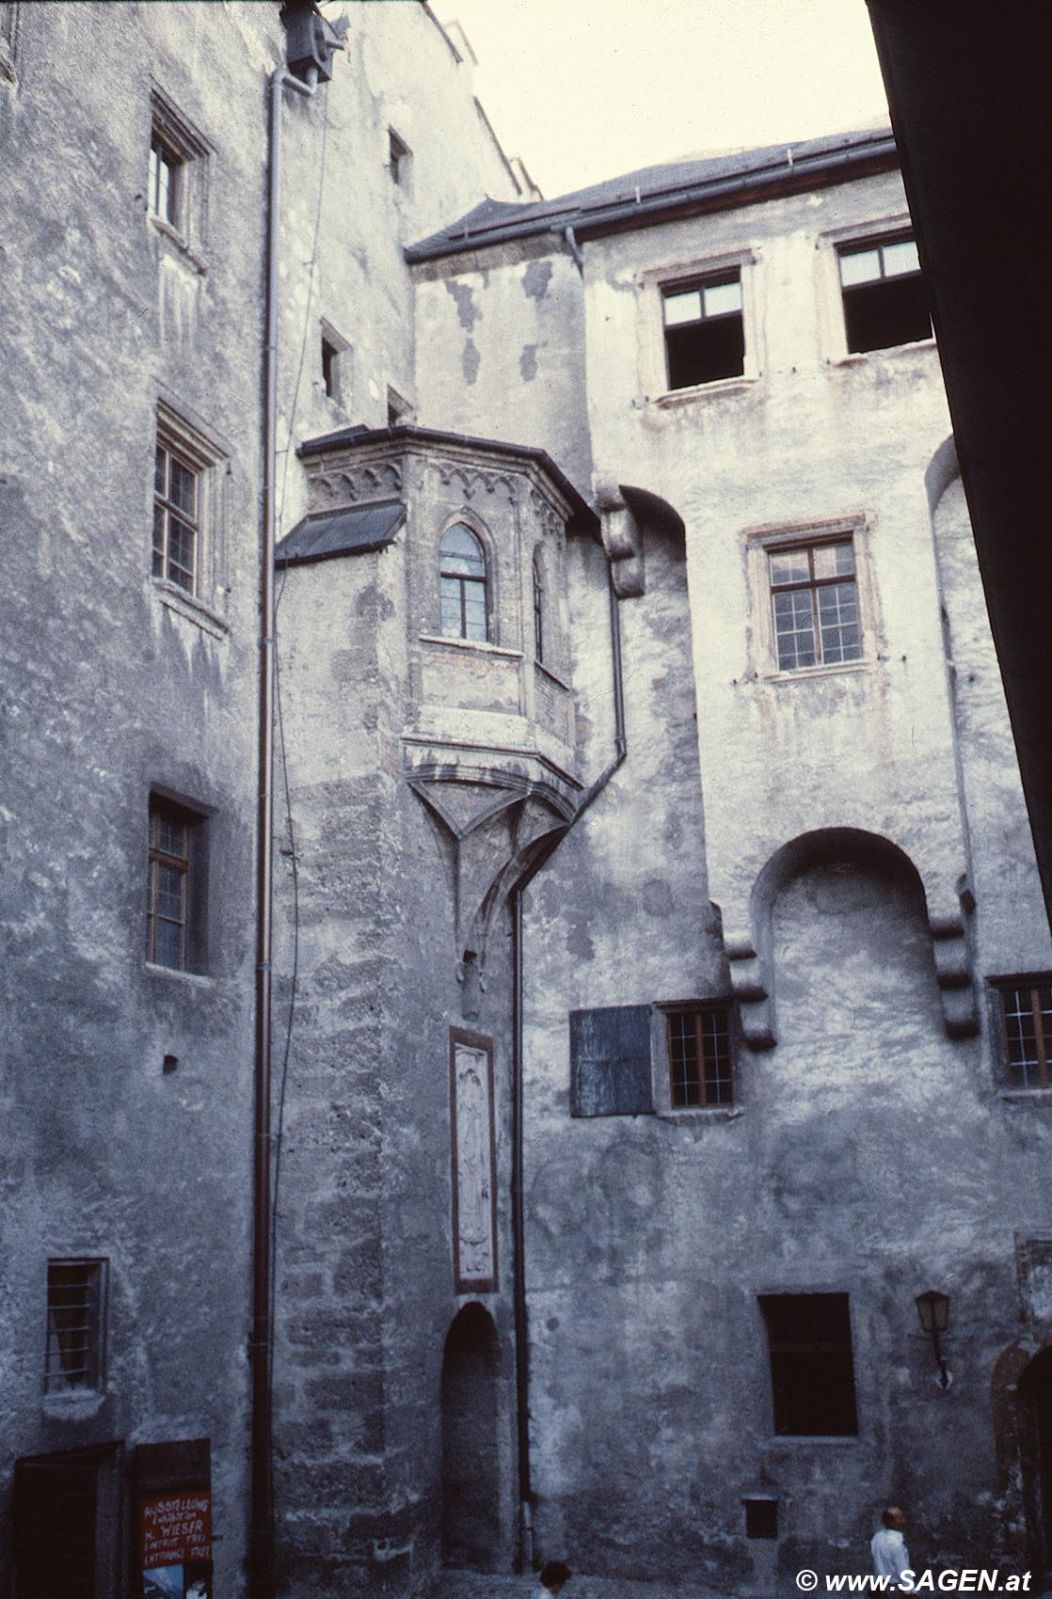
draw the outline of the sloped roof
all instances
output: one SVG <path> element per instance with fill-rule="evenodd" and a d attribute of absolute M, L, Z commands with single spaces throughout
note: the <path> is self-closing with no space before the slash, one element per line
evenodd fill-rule
<path fill-rule="evenodd" d="M 405 518 L 406 506 L 401 500 L 387 499 L 307 516 L 279 542 L 275 554 L 277 567 L 313 562 L 349 554 L 359 554 L 382 549 L 392 541 Z"/>
<path fill-rule="evenodd" d="M 690 159 L 644 168 L 552 199 L 523 203 L 486 200 L 453 224 L 406 248 L 408 262 L 426 261 L 514 239 L 572 228 L 579 238 L 657 222 L 671 213 L 688 213 L 747 203 L 770 195 L 807 189 L 899 166 L 896 145 L 889 127 L 837 134 L 793 143 Z"/>

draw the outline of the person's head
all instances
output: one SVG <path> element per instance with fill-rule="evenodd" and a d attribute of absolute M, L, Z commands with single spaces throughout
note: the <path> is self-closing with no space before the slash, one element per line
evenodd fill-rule
<path fill-rule="evenodd" d="M 888 1506 L 883 1512 L 882 1517 L 883 1525 L 890 1530 L 903 1531 L 908 1523 L 905 1513 L 899 1506 Z"/>
<path fill-rule="evenodd" d="M 572 1573 L 569 1567 L 561 1561 L 549 1561 L 542 1568 L 539 1575 L 541 1584 L 553 1594 L 559 1594 L 563 1586 L 570 1580 Z"/>

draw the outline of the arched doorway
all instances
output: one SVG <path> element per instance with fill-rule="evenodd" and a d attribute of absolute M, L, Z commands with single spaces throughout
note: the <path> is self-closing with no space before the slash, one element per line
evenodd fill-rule
<path fill-rule="evenodd" d="M 1032 1564 L 1040 1571 L 1047 1572 L 1052 1566 L 1052 1347 L 1044 1349 L 1031 1360 L 1020 1378 L 1017 1390 L 1020 1408 L 1020 1451 Z"/>
<path fill-rule="evenodd" d="M 498 1386 L 500 1355 L 499 1339 L 491 1315 L 480 1305 L 472 1302 L 458 1313 L 447 1334 L 442 1367 L 442 1552 L 445 1565 L 483 1570 L 496 1569 L 500 1538 L 500 1494 L 498 1448 Z"/>

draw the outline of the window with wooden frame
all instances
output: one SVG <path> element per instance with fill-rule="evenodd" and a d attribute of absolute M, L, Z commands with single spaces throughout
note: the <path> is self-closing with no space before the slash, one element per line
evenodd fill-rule
<path fill-rule="evenodd" d="M 104 1385 L 105 1296 L 108 1264 L 104 1259 L 50 1259 L 47 1268 L 47 1322 L 44 1389 L 49 1394 L 76 1390 L 97 1391 Z"/>
<path fill-rule="evenodd" d="M 669 1075 L 669 1102 L 672 1109 L 732 1106 L 734 1099 L 733 1059 L 729 1006 L 708 1004 L 699 1006 L 667 1008 L 665 1016 Z"/>
<path fill-rule="evenodd" d="M 841 245 L 837 253 L 848 352 L 867 352 L 932 338 L 932 329 L 927 287 L 921 271 L 916 242 L 907 234 L 888 238 Z"/>
<path fill-rule="evenodd" d="M 440 585 L 441 633 L 445 636 L 471 641 L 487 641 L 489 637 L 489 599 L 486 555 L 480 540 L 474 532 L 463 523 L 456 523 L 445 532 L 440 545 Z"/>
<path fill-rule="evenodd" d="M 198 590 L 201 500 L 200 470 L 174 445 L 159 435 L 155 450 L 154 505 L 152 576 L 172 583 L 192 595 Z"/>
<path fill-rule="evenodd" d="M 1003 1030 L 1003 1045 L 1007 1082 L 1010 1089 L 1025 1090 L 1052 1089 L 1052 975 L 1043 975 L 1018 978 L 996 983 Z"/>
<path fill-rule="evenodd" d="M 703 278 L 662 287 L 662 307 L 668 390 L 675 390 L 742 375 L 745 369 L 745 347 L 741 275 L 738 267 Z"/>
<path fill-rule="evenodd" d="M 147 960 L 151 964 L 181 971 L 201 971 L 203 963 L 204 947 L 203 931 L 204 917 L 205 864 L 204 851 L 205 817 L 183 805 L 155 793 L 150 799 L 149 816 L 147 931 Z"/>
<path fill-rule="evenodd" d="M 769 548 L 767 552 L 776 656 L 779 671 L 793 671 L 812 666 L 838 664 L 861 659 L 863 647 L 854 544 L 850 535 Z"/>
<path fill-rule="evenodd" d="M 211 147 L 167 97 L 155 88 L 151 101 L 151 124 L 147 168 L 147 211 L 150 218 L 192 257 L 196 267 L 205 270 L 199 256 L 206 243 L 208 159 Z"/>
<path fill-rule="evenodd" d="M 847 1293 L 762 1294 L 759 1301 L 766 1325 L 770 1360 L 774 1429 L 777 1435 L 844 1437 L 858 1435 L 849 1299 Z"/>

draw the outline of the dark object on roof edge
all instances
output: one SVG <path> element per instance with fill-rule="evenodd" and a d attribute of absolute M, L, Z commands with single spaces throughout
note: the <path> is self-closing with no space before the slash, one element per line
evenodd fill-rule
<path fill-rule="evenodd" d="M 405 520 L 406 507 L 403 501 L 387 499 L 308 516 L 280 541 L 275 554 L 276 566 L 281 567 L 320 561 L 344 555 L 365 553 L 383 549 L 391 543 Z"/>

